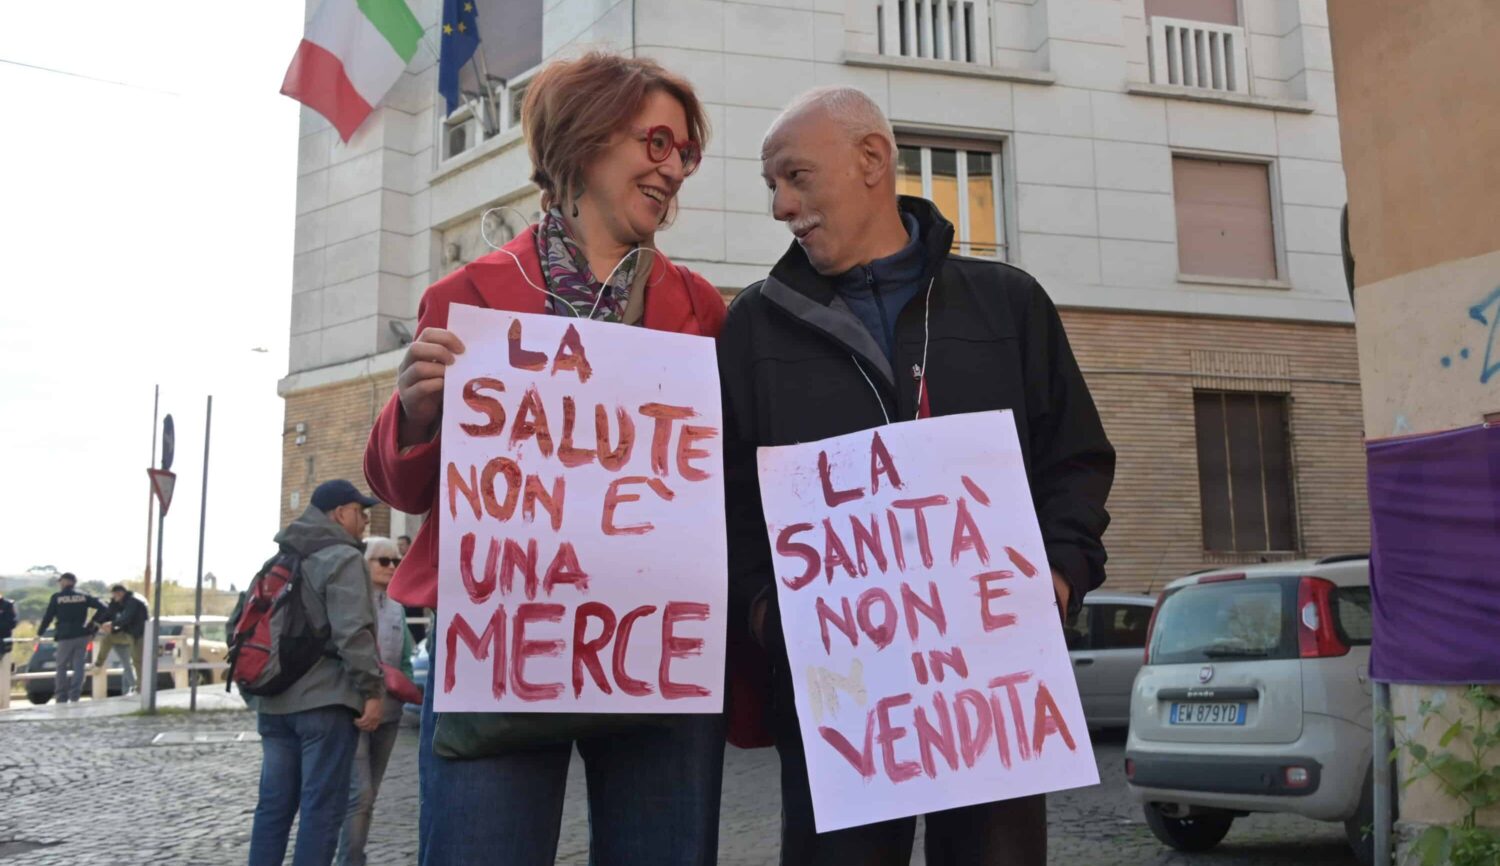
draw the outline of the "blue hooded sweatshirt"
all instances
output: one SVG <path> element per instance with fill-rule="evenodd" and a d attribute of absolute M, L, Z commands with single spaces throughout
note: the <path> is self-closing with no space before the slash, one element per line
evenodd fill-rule
<path fill-rule="evenodd" d="M 921 243 L 919 224 L 913 215 L 902 212 L 901 217 L 908 234 L 908 242 L 903 248 L 890 256 L 858 266 L 832 279 L 838 294 L 869 331 L 888 358 L 894 364 L 894 337 L 898 317 L 908 302 L 921 293 L 926 267 L 925 256 Z"/>

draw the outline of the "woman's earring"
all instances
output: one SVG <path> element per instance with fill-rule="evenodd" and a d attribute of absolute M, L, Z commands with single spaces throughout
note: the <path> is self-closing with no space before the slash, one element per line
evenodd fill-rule
<path fill-rule="evenodd" d="M 579 215 L 579 209 L 576 198 L 573 203 L 572 212 L 572 216 L 576 219 Z"/>

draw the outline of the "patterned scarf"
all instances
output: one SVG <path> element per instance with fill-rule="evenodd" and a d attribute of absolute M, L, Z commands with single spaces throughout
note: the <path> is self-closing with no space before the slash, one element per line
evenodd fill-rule
<path fill-rule="evenodd" d="M 588 319 L 592 312 L 596 320 L 617 323 L 622 321 L 641 254 L 630 255 L 615 271 L 612 283 L 604 287 L 594 276 L 580 246 L 571 237 L 561 210 L 554 207 L 541 218 L 536 235 L 539 259 L 547 287 L 556 297 L 549 296 L 547 310 L 552 315 L 564 315 L 562 301 L 566 301 L 571 315 Z"/>

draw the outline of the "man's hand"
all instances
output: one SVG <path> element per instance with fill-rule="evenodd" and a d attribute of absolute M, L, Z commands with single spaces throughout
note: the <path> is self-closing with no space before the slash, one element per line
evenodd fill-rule
<path fill-rule="evenodd" d="M 105 622 L 100 627 L 100 632 L 103 634 L 109 634 L 112 632 L 113 628 L 111 623 Z"/>
<path fill-rule="evenodd" d="M 1061 618 L 1066 622 L 1071 598 L 1071 586 L 1066 580 L 1056 569 L 1052 569 L 1051 573 L 1054 590 L 1058 605 Z"/>
<path fill-rule="evenodd" d="M 381 697 L 375 697 L 366 699 L 363 715 L 354 721 L 356 726 L 360 731 L 372 732 L 378 728 L 381 722 L 383 710 Z"/>

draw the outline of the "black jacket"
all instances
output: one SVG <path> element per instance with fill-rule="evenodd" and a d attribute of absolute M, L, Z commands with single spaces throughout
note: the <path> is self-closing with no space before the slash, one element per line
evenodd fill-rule
<path fill-rule="evenodd" d="M 0 598 L 0 655 L 10 651 L 11 647 L 6 641 L 11 638 L 15 627 L 18 622 L 17 614 L 13 603 L 8 599 Z"/>
<path fill-rule="evenodd" d="M 932 416 L 1012 409 L 1048 559 L 1072 586 L 1072 607 L 1104 580 L 1105 551 L 1100 540 L 1110 520 L 1104 506 L 1114 477 L 1115 455 L 1070 348 L 1059 315 L 1040 285 L 1026 272 L 999 262 L 949 255 L 954 229 L 928 201 L 902 196 L 901 209 L 915 216 L 921 229 L 932 287 L 926 393 Z M 883 425 L 886 417 L 909 420 L 917 416 L 917 379 L 923 356 L 925 291 L 908 303 L 898 318 L 894 368 L 864 326 L 837 297 L 832 282 L 817 273 L 795 241 L 765 281 L 750 286 L 731 304 L 718 346 L 723 395 L 732 623 L 743 623 L 751 600 L 772 587 L 771 557 L 757 481 L 756 448 L 812 441 Z"/>
<path fill-rule="evenodd" d="M 87 636 L 93 632 L 92 624 L 88 620 L 90 610 L 103 612 L 106 606 L 93 596 L 75 589 L 70 591 L 59 591 L 52 595 L 38 630 L 38 635 L 43 635 L 55 618 L 57 626 L 54 639 L 61 640 Z"/>
<path fill-rule="evenodd" d="M 149 614 L 146 604 L 140 597 L 132 593 L 127 593 L 123 602 L 117 602 L 112 599 L 108 604 L 106 613 L 95 620 L 111 622 L 113 632 L 126 634 L 137 639 L 143 639 L 145 624 Z"/>

